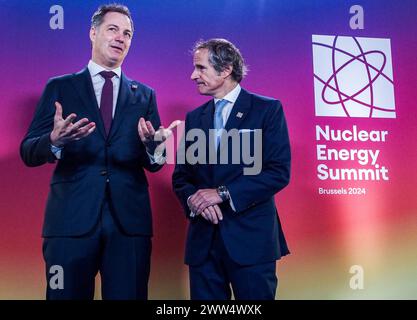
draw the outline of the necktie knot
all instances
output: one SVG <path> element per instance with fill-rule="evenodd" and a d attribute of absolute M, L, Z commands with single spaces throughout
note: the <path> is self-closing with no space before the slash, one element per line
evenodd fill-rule
<path fill-rule="evenodd" d="M 112 71 L 102 71 L 99 73 L 104 79 L 108 80 L 106 79 L 110 79 L 114 77 L 117 74 Z"/>
<path fill-rule="evenodd" d="M 221 113 L 223 109 L 226 105 L 228 102 L 227 100 L 223 99 L 219 100 L 218 100 L 215 105 L 215 113 L 217 114 Z"/>

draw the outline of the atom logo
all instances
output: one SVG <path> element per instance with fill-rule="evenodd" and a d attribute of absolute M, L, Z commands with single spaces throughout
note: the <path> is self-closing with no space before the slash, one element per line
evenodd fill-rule
<path fill-rule="evenodd" d="M 316 116 L 355 117 L 378 118 L 396 118 L 395 110 L 394 89 L 390 41 L 389 39 L 312 35 L 313 53 L 314 83 Z"/>

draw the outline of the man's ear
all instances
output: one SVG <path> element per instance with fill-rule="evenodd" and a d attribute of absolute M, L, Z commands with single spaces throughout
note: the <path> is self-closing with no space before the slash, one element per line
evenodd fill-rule
<path fill-rule="evenodd" d="M 90 29 L 90 33 L 89 34 L 91 42 L 94 42 L 95 41 L 96 33 L 97 31 L 95 27 L 91 27 Z"/>
<path fill-rule="evenodd" d="M 221 77 L 223 77 L 225 79 L 230 76 L 233 70 L 233 67 L 231 66 L 227 66 L 221 73 Z"/>

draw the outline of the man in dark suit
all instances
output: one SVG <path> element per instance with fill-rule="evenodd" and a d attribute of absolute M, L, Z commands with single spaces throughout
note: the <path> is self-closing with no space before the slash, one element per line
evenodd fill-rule
<path fill-rule="evenodd" d="M 286 123 L 281 103 L 274 99 L 253 94 L 241 88 L 239 84 L 247 71 L 238 48 L 228 41 L 223 39 L 214 39 L 197 43 L 194 49 L 194 70 L 191 77 L 197 84 L 200 93 L 214 98 L 186 115 L 184 141 L 177 154 L 177 162 L 173 176 L 173 187 L 189 219 L 189 224 L 186 247 L 185 263 L 189 265 L 191 299 L 231 299 L 231 285 L 235 299 L 274 299 L 277 285 L 276 260 L 289 253 L 274 202 L 274 195 L 288 184 L 290 175 L 290 146 Z M 254 155 L 252 163 L 247 162 L 249 152 Z"/>
<path fill-rule="evenodd" d="M 95 276 L 100 271 L 102 283 L 102 299 L 146 299 L 150 265 L 152 222 L 148 185 L 144 169 L 153 172 L 158 171 L 165 161 L 164 140 L 169 136 L 174 125 L 166 129 L 161 126 L 154 92 L 151 88 L 127 78 L 121 70 L 121 65 L 128 52 L 133 34 L 133 23 L 128 7 L 114 4 L 101 6 L 93 15 L 90 36 L 92 47 L 92 57 L 85 69 L 77 73 L 54 78 L 49 81 L 40 100 L 33 120 L 21 145 L 21 157 L 26 165 L 31 167 L 57 162 L 50 186 L 43 228 L 43 253 L 46 264 L 47 299 L 93 299 Z"/>

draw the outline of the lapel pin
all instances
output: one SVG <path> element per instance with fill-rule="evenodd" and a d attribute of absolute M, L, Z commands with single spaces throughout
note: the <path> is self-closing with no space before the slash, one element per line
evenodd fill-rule
<path fill-rule="evenodd" d="M 241 118 L 243 117 L 243 113 L 239 112 L 236 114 L 236 117 Z"/>
<path fill-rule="evenodd" d="M 136 90 L 138 87 L 139 86 L 135 83 L 133 83 L 132 82 L 131 87 L 132 90 Z"/>

